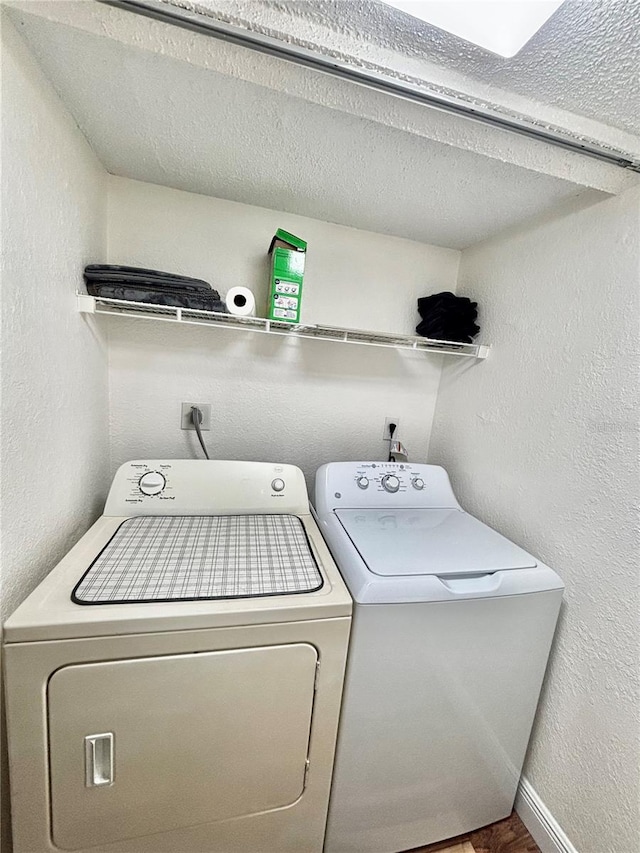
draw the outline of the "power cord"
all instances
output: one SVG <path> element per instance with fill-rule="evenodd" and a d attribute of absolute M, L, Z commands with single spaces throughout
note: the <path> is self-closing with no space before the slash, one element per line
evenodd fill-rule
<path fill-rule="evenodd" d="M 191 406 L 191 417 L 196 433 L 204 454 L 208 461 L 210 458 L 204 442 L 200 425 L 203 419 L 202 411 L 196 406 Z"/>
<path fill-rule="evenodd" d="M 391 459 L 391 446 L 393 439 L 395 433 L 398 425 L 392 422 L 388 424 L 389 434 L 389 457 L 388 461 L 396 461 Z"/>

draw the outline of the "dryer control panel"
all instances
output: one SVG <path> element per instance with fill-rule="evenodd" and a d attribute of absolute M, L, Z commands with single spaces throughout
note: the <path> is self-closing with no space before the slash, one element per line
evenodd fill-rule
<path fill-rule="evenodd" d="M 407 508 L 460 508 L 452 489 L 446 471 L 439 466 L 408 463 L 368 461 L 358 462 L 330 463 L 321 467 L 317 472 L 315 490 L 315 508 L 319 514 L 339 508 L 382 508 L 386 507 Z"/>
<path fill-rule="evenodd" d="M 305 480 L 299 468 L 289 465 L 256 462 L 176 459 L 172 460 L 136 460 L 123 464 L 116 473 L 107 499 L 104 515 L 111 516 L 152 515 L 183 515 L 260 514 L 285 513 L 297 515 L 309 513 L 309 503 Z"/>

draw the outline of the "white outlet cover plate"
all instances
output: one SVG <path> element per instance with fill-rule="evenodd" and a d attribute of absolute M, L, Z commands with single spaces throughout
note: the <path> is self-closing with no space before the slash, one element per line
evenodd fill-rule
<path fill-rule="evenodd" d="M 182 402 L 181 407 L 181 429 L 186 430 L 196 430 L 192 421 L 191 414 L 191 407 L 196 406 L 202 411 L 202 421 L 200 427 L 202 431 L 209 431 L 211 428 L 211 404 L 206 404 L 194 402 Z"/>

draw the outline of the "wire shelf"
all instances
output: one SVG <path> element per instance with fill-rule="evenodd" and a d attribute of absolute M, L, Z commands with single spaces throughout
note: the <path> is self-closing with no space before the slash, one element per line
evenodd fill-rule
<path fill-rule="evenodd" d="M 312 324 L 296 324 L 256 317 L 244 317 L 215 312 L 174 307 L 97 297 L 77 292 L 78 310 L 82 313 L 126 317 L 174 323 L 232 329 L 238 329 L 281 336 L 332 341 L 351 344 L 428 352 L 481 359 L 489 355 L 489 345 L 463 343 L 434 340 L 418 336 L 401 335 Z"/>

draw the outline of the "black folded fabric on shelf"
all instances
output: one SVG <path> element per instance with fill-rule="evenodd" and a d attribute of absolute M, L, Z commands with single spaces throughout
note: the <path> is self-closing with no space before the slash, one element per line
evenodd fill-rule
<path fill-rule="evenodd" d="M 426 338 L 464 343 L 471 343 L 473 338 L 479 333 L 480 327 L 476 324 L 477 314 L 477 303 L 465 297 L 460 297 L 448 291 L 417 299 L 418 311 L 422 319 L 416 328 L 416 333 Z"/>
<path fill-rule="evenodd" d="M 105 265 L 93 264 L 85 267 L 84 276 L 88 294 L 97 297 L 183 308 L 219 312 L 225 312 L 226 308 L 218 292 L 205 281 L 162 271 L 117 265 Z"/>

